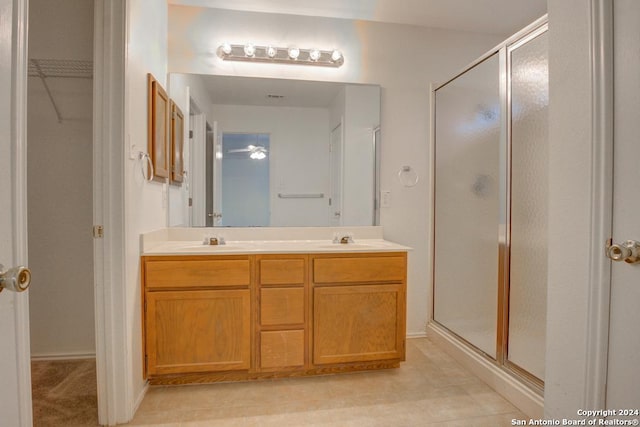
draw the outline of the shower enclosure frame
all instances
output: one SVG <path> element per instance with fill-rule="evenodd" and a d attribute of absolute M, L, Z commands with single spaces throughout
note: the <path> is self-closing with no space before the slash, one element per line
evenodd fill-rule
<path fill-rule="evenodd" d="M 511 219 L 511 182 L 512 120 L 511 55 L 515 50 L 548 31 L 548 19 L 545 15 L 484 54 L 478 58 L 445 82 L 431 86 L 431 140 L 430 144 L 431 196 L 431 234 L 430 243 L 431 255 L 430 259 L 431 299 L 429 322 L 437 326 L 466 347 L 497 367 L 523 382 L 541 397 L 544 391 L 544 382 L 508 359 L 510 275 Z M 506 195 L 504 201 L 500 206 L 500 211 L 505 213 L 505 224 L 499 224 L 498 242 L 498 263 L 497 304 L 496 357 L 494 358 L 435 319 L 435 276 L 436 192 L 436 92 L 494 55 L 498 55 L 499 80 L 500 118 L 500 135 L 499 144 L 506 149 L 504 162 L 505 176 L 500 178 L 499 191 Z"/>

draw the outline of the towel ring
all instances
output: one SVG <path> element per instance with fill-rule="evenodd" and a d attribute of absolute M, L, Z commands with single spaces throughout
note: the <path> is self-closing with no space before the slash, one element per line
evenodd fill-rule
<path fill-rule="evenodd" d="M 154 175 L 154 170 L 153 163 L 151 159 L 149 154 L 145 152 L 139 152 L 139 160 L 146 159 L 147 167 L 147 174 L 145 171 L 144 164 L 140 163 L 141 168 L 140 168 L 143 179 L 147 182 L 152 182 Z"/>
<path fill-rule="evenodd" d="M 412 187 L 416 185 L 419 181 L 419 177 L 416 171 L 410 166 L 403 166 L 398 173 L 398 178 L 401 184 L 405 187 Z"/>

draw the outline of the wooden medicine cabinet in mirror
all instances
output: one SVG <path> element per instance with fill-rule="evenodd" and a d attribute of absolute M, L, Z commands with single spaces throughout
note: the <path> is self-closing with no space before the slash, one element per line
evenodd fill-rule
<path fill-rule="evenodd" d="M 168 145 L 169 129 L 169 97 L 158 81 L 150 74 L 148 74 L 148 151 L 152 161 L 154 173 L 154 179 L 158 179 L 162 180 L 169 177 L 169 172 L 170 168 L 169 161 Z"/>

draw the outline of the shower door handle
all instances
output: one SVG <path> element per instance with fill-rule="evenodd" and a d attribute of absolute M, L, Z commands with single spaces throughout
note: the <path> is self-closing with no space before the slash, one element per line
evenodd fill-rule
<path fill-rule="evenodd" d="M 633 240 L 628 240 L 620 244 L 613 244 L 610 238 L 607 244 L 606 249 L 606 256 L 612 260 L 617 262 L 624 261 L 631 264 L 640 262 L 640 242 Z"/>
<path fill-rule="evenodd" d="M 12 268 L 5 271 L 3 266 L 0 263 L 0 293 L 4 288 L 16 292 L 20 292 L 24 291 L 29 287 L 31 280 L 31 272 L 27 267 L 21 266 Z"/>

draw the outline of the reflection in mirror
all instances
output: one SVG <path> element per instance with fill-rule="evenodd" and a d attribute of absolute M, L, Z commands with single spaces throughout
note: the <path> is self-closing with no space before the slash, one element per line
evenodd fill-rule
<path fill-rule="evenodd" d="M 373 225 L 378 223 L 377 199 L 380 108 L 380 86 L 336 83 L 203 75 L 170 74 L 169 93 L 188 118 L 184 157 L 189 181 L 181 187 L 169 188 L 169 223 L 173 226 L 344 226 Z"/>

